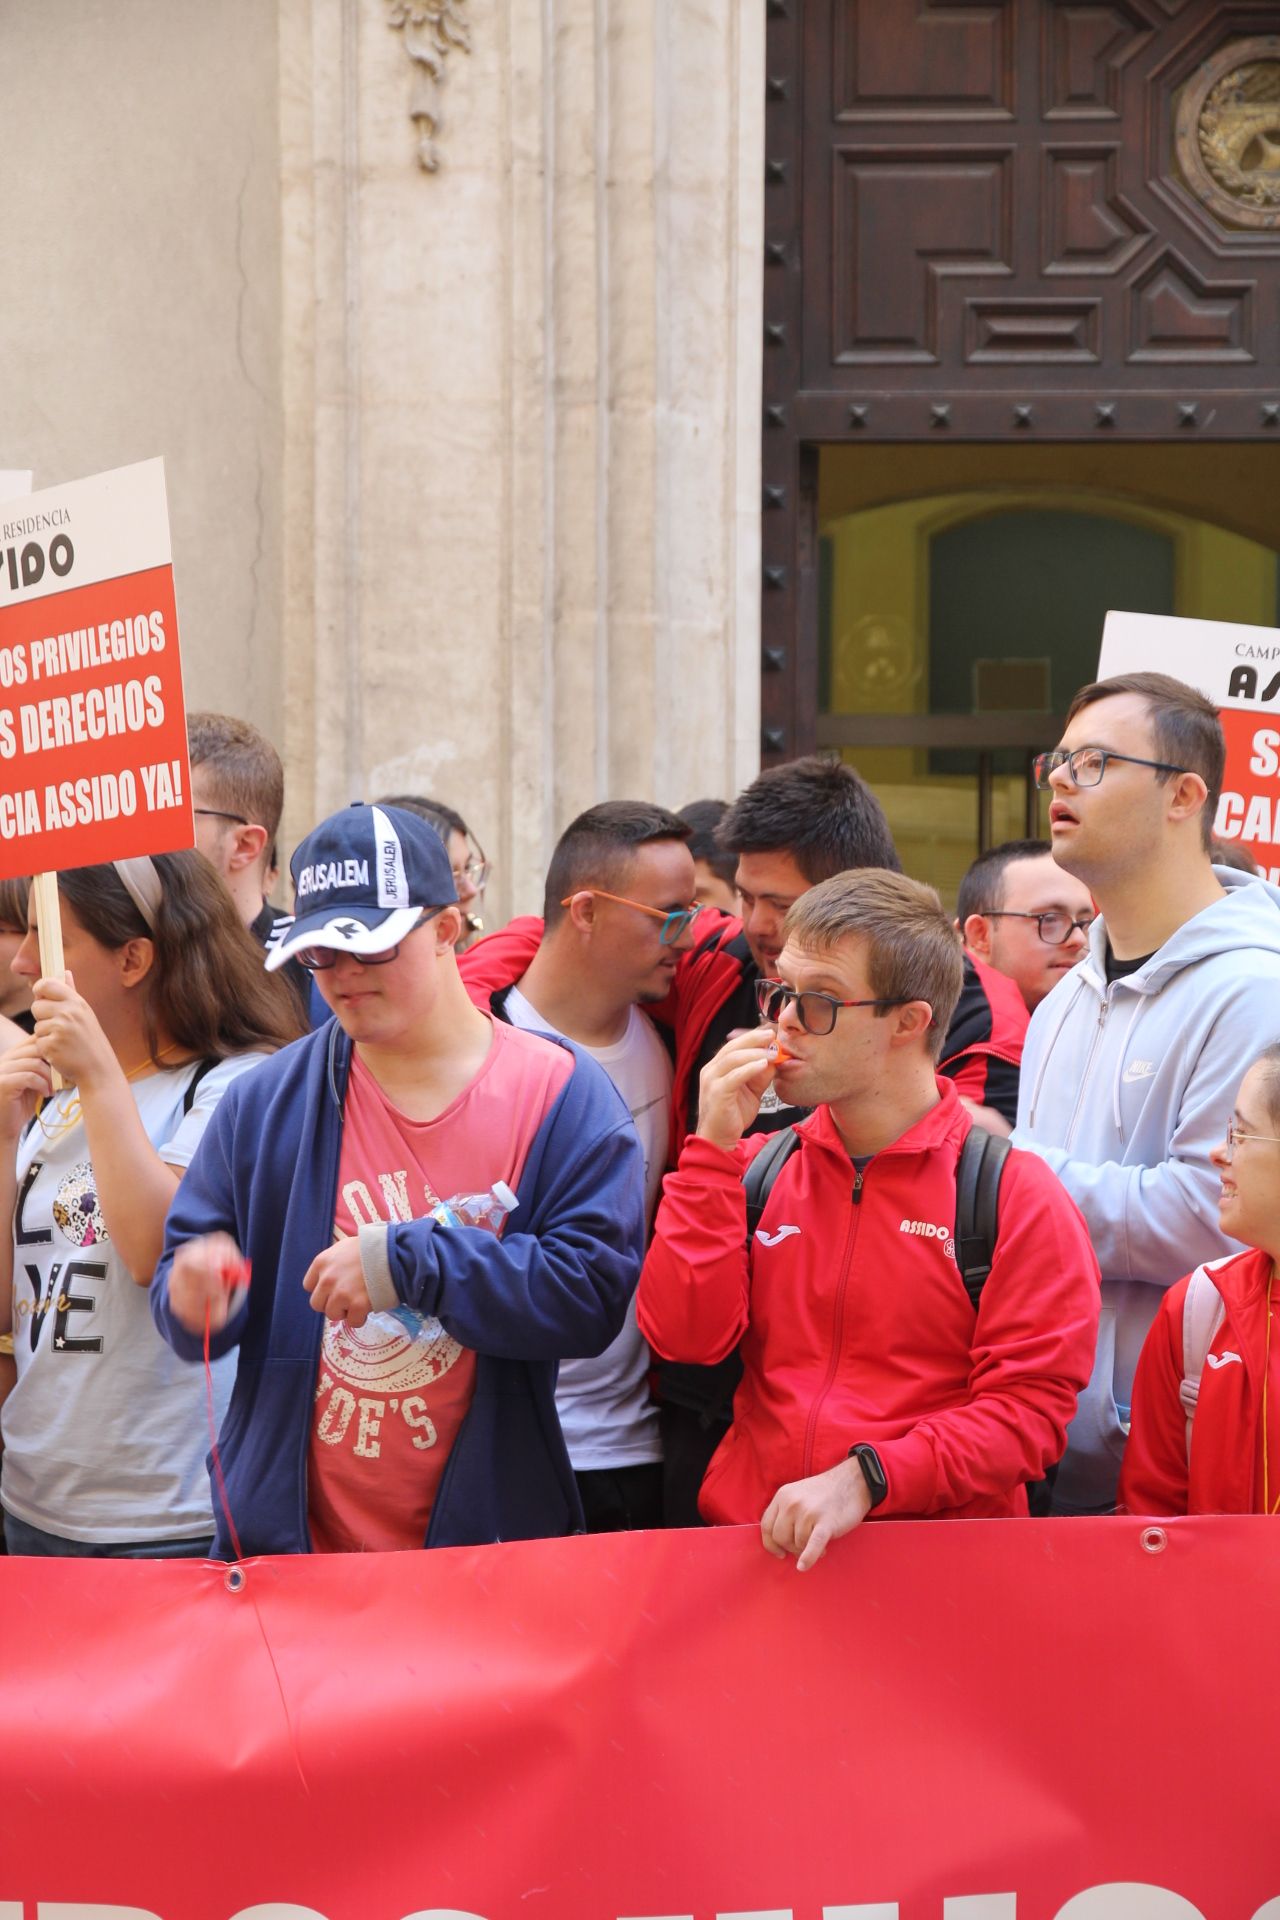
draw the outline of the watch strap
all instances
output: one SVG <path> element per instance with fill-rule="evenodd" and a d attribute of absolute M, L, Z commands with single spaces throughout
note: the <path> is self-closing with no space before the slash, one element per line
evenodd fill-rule
<path fill-rule="evenodd" d="M 873 1446 L 867 1443 L 858 1443 L 849 1449 L 849 1458 L 858 1460 L 870 1497 L 870 1510 L 874 1510 L 887 1498 L 888 1490 L 887 1479 L 880 1459 Z"/>

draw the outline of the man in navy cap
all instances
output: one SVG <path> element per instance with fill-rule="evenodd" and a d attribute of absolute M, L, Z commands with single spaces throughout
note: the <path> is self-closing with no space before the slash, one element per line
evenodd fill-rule
<path fill-rule="evenodd" d="M 394 807 L 353 805 L 319 825 L 293 856 L 297 919 L 266 965 L 298 958 L 336 1018 L 279 1055 L 226 1096 L 175 1201 L 151 1296 L 157 1324 L 177 1353 L 193 1361 L 240 1346 L 237 1384 L 219 1447 L 224 1492 L 215 1473 L 216 1550 L 222 1554 L 410 1548 L 560 1534 L 582 1527 L 581 1510 L 554 1407 L 559 1359 L 601 1352 L 619 1331 L 638 1275 L 644 1240 L 644 1164 L 628 1112 L 605 1074 L 576 1046 L 496 1022 L 470 1002 L 454 959 L 460 912 L 446 848 L 426 821 Z"/>

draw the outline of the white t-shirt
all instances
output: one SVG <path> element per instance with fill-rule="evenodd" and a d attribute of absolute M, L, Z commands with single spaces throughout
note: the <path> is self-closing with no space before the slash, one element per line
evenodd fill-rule
<path fill-rule="evenodd" d="M 662 1457 L 657 1410 L 650 1403 L 648 1390 L 649 1350 L 636 1325 L 634 1295 L 622 1331 L 601 1356 L 563 1360 L 559 1370 L 556 1404 L 572 1466 L 579 1472 L 658 1462 Z M 609 1075 L 630 1110 L 645 1157 L 646 1219 L 651 1222 L 657 1205 L 668 1151 L 673 1072 L 667 1051 L 648 1018 L 633 1006 L 623 1039 L 609 1047 L 583 1047 Z M 511 988 L 502 1009 L 513 1025 L 537 1031 L 558 1031 L 535 1010 L 518 988 Z"/>
<path fill-rule="evenodd" d="M 204 1368 L 178 1359 L 154 1327 L 145 1288 L 131 1278 L 106 1235 L 81 1120 L 59 1132 L 75 1094 L 73 1089 L 54 1096 L 19 1144 L 14 1235 L 13 1327 L 17 1382 L 0 1415 L 4 1438 L 3 1505 L 23 1522 L 67 1539 L 95 1544 L 203 1538 L 214 1530 L 205 1457 L 209 1438 Z M 182 1104 L 201 1063 L 160 1071 L 130 1083 L 147 1136 L 164 1161 L 185 1171 L 225 1088 L 267 1056 L 254 1052 L 221 1061 L 200 1079 L 188 1114 Z M 234 1354 L 213 1364 L 215 1419 L 220 1426 L 234 1379 Z"/>

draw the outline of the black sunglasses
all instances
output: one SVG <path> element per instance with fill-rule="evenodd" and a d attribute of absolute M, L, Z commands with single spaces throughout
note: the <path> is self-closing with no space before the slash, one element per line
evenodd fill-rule
<path fill-rule="evenodd" d="M 403 941 L 391 947 L 374 953 L 360 954 L 345 948 L 334 948 L 317 945 L 300 949 L 293 956 L 304 969 L 313 973 L 331 969 L 340 957 L 350 958 L 362 967 L 375 967 L 389 964 L 398 957 Z M 420 920 L 404 938 L 408 938 L 444 909 L 436 907 L 423 909 Z"/>

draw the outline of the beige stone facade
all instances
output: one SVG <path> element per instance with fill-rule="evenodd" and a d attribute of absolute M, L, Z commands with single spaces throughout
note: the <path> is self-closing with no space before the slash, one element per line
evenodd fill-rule
<path fill-rule="evenodd" d="M 734 789 L 755 770 L 758 747 L 759 403 L 763 168 L 763 9 L 719 0 L 202 0 L 10 0 L 0 16 L 8 177 L 32 184 L 7 225 L 27 271 L 9 279 L 0 320 L 10 374 L 0 406 L 0 466 L 34 466 L 39 486 L 158 452 L 166 455 L 189 700 L 253 717 L 283 744 L 289 780 L 286 838 L 347 797 L 413 787 L 449 799 L 471 818 L 497 867 L 496 912 L 535 905 L 549 845 L 572 813 L 602 797 L 644 793 L 671 803 Z"/>

